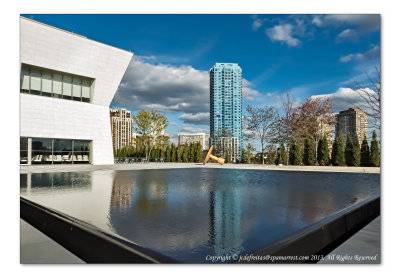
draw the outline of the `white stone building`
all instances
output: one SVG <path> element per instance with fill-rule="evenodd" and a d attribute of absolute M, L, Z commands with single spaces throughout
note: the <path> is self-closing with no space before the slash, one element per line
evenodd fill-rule
<path fill-rule="evenodd" d="M 210 135 L 205 133 L 197 133 L 195 134 L 178 134 L 178 145 L 183 145 L 186 143 L 190 144 L 188 143 L 200 142 L 204 151 L 209 149 L 209 145 Z"/>
<path fill-rule="evenodd" d="M 20 54 L 21 76 L 20 99 L 20 164 L 39 164 L 78 163 L 113 164 L 113 151 L 109 111 L 109 106 L 132 57 L 133 53 L 118 48 L 94 41 L 85 37 L 44 24 L 21 16 L 20 21 Z"/>

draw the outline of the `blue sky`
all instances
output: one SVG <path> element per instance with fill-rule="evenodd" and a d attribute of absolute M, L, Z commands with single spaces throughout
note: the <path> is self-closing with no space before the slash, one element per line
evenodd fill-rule
<path fill-rule="evenodd" d="M 331 94 L 335 112 L 353 106 L 361 100 L 349 88 L 356 87 L 353 78 L 362 84 L 366 81 L 366 73 L 373 75 L 374 65 L 380 67 L 380 15 L 245 15 L 23 15 L 38 21 L 86 36 L 91 39 L 134 52 L 134 57 L 130 64 L 112 103 L 113 107 L 125 107 L 134 111 L 141 108 L 157 108 L 166 114 L 170 123 L 167 131 L 171 136 L 172 141 L 176 141 L 176 134 L 180 132 L 209 131 L 208 120 L 209 112 L 208 71 L 215 62 L 236 62 L 242 67 L 244 80 L 243 99 L 243 109 L 250 105 L 273 105 L 280 109 L 280 95 L 290 88 L 293 97 L 300 103 L 308 96 Z"/>

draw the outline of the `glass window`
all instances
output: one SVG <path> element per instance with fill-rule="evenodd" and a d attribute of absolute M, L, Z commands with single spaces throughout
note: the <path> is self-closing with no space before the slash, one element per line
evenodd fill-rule
<path fill-rule="evenodd" d="M 71 99 L 72 91 L 72 78 L 68 76 L 64 75 L 63 76 L 63 98 L 70 99 Z"/>
<path fill-rule="evenodd" d="M 41 73 L 39 70 L 33 69 L 31 70 L 30 87 L 30 92 L 31 94 L 40 95 L 41 87 Z"/>
<path fill-rule="evenodd" d="M 53 153 L 54 157 L 53 162 L 56 163 L 72 163 L 73 159 L 72 146 L 72 140 L 64 139 L 54 139 L 54 148 Z"/>
<path fill-rule="evenodd" d="M 73 78 L 73 100 L 75 100 L 80 101 L 81 99 L 81 79 L 79 78 Z"/>
<path fill-rule="evenodd" d="M 57 73 L 53 74 L 53 96 L 57 98 L 61 98 L 62 96 L 62 75 L 60 74 L 55 74 Z"/>
<path fill-rule="evenodd" d="M 29 93 L 30 86 L 29 81 L 30 78 L 29 69 L 23 67 L 21 71 L 21 92 Z"/>
<path fill-rule="evenodd" d="M 87 80 L 82 80 L 82 101 L 86 102 L 90 102 L 90 90 L 91 90 L 90 86 L 90 82 Z"/>
<path fill-rule="evenodd" d="M 29 65 L 21 65 L 20 90 L 22 93 L 26 93 L 44 96 L 67 99 L 84 102 L 90 102 L 91 93 L 93 80 L 90 79 L 57 72 L 53 72 L 49 70 L 37 68 Z"/>
<path fill-rule="evenodd" d="M 42 75 L 42 94 L 43 96 L 47 96 L 51 97 L 52 96 L 51 91 L 52 93 L 52 74 L 49 72 L 44 72 Z"/>
<path fill-rule="evenodd" d="M 42 138 L 32 138 L 32 164 L 45 164 L 52 163 L 52 139 Z"/>
<path fill-rule="evenodd" d="M 73 162 L 75 163 L 89 163 L 90 147 L 90 141 L 82 140 L 74 140 L 74 154 L 76 157 L 76 161 Z"/>
<path fill-rule="evenodd" d="M 28 162 L 28 138 L 25 138 L 21 137 L 20 140 L 20 164 L 27 164 Z"/>

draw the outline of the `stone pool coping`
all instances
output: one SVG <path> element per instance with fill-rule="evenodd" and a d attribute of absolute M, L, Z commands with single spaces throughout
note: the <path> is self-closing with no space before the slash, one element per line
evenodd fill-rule
<path fill-rule="evenodd" d="M 272 165 L 250 164 L 225 164 L 222 166 L 216 163 L 209 163 L 205 165 L 201 163 L 147 163 L 145 164 L 139 163 L 133 164 L 122 164 L 100 165 L 78 164 L 80 165 L 20 165 L 20 173 L 35 173 L 58 172 L 85 171 L 108 170 L 130 170 L 153 169 L 200 168 L 213 168 L 236 169 L 240 169 L 271 170 L 302 171 L 315 172 L 335 172 L 358 173 L 380 173 L 380 167 L 347 167 L 325 166 L 280 166 Z"/>

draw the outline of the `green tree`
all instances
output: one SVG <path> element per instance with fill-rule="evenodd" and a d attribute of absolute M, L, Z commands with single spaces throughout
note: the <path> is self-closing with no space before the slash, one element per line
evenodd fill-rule
<path fill-rule="evenodd" d="M 308 135 L 307 134 L 305 141 L 304 148 L 303 163 L 306 165 L 315 165 L 316 161 L 316 157 L 315 146 L 314 140 Z"/>
<path fill-rule="evenodd" d="M 201 162 L 203 159 L 203 150 L 202 145 L 199 141 L 197 144 L 196 155 L 196 162 Z"/>
<path fill-rule="evenodd" d="M 293 138 L 291 139 L 289 157 L 289 161 L 291 165 L 300 165 L 302 164 L 302 160 L 301 149 L 297 141 Z"/>
<path fill-rule="evenodd" d="M 329 148 L 328 141 L 326 135 L 324 135 L 319 141 L 318 143 L 317 158 L 319 165 L 325 166 L 329 165 Z"/>
<path fill-rule="evenodd" d="M 364 138 L 362 142 L 361 149 L 361 166 L 363 166 L 365 167 L 370 165 L 369 161 L 370 155 L 369 147 L 367 138 L 365 135 Z"/>
<path fill-rule="evenodd" d="M 251 161 L 252 155 L 253 157 L 253 152 L 255 151 L 255 147 L 250 143 L 249 142 L 243 152 L 244 160 L 248 163 L 252 162 Z"/>
<path fill-rule="evenodd" d="M 359 139 L 357 134 L 355 134 L 355 137 L 353 139 L 353 166 L 360 166 L 360 159 L 361 157 L 360 152 L 360 148 Z"/>
<path fill-rule="evenodd" d="M 281 152 L 281 157 L 283 166 L 284 165 L 288 165 L 288 159 L 286 150 L 285 146 L 284 141 L 282 141 L 280 146 Z"/>
<path fill-rule="evenodd" d="M 164 132 L 168 125 L 167 117 L 156 110 L 147 111 L 143 109 L 133 116 L 134 128 L 135 132 L 139 134 L 135 139 L 135 143 L 143 145 L 146 159 L 150 159 L 150 154 L 153 149 L 159 146 L 165 144 L 169 137 L 164 135 Z"/>
<path fill-rule="evenodd" d="M 188 161 L 189 163 L 189 147 L 187 143 L 185 143 L 183 151 L 182 158 L 183 162 L 187 163 Z"/>
<path fill-rule="evenodd" d="M 350 134 L 347 134 L 346 144 L 345 151 L 345 155 L 346 165 L 349 166 L 354 166 L 354 160 L 353 149 L 354 151 L 353 142 Z"/>
<path fill-rule="evenodd" d="M 167 144 L 166 151 L 166 161 L 170 162 L 171 160 L 171 147 L 168 145 Z"/>
<path fill-rule="evenodd" d="M 178 146 L 177 149 L 177 162 L 181 162 L 182 160 L 183 148 L 182 146 Z"/>
<path fill-rule="evenodd" d="M 171 160 L 172 162 L 176 162 L 177 161 L 177 157 L 176 148 L 174 143 L 172 143 L 171 146 Z"/>
<path fill-rule="evenodd" d="M 370 154 L 370 165 L 374 167 L 379 167 L 380 165 L 380 152 L 376 133 L 374 129 L 371 143 Z"/>

